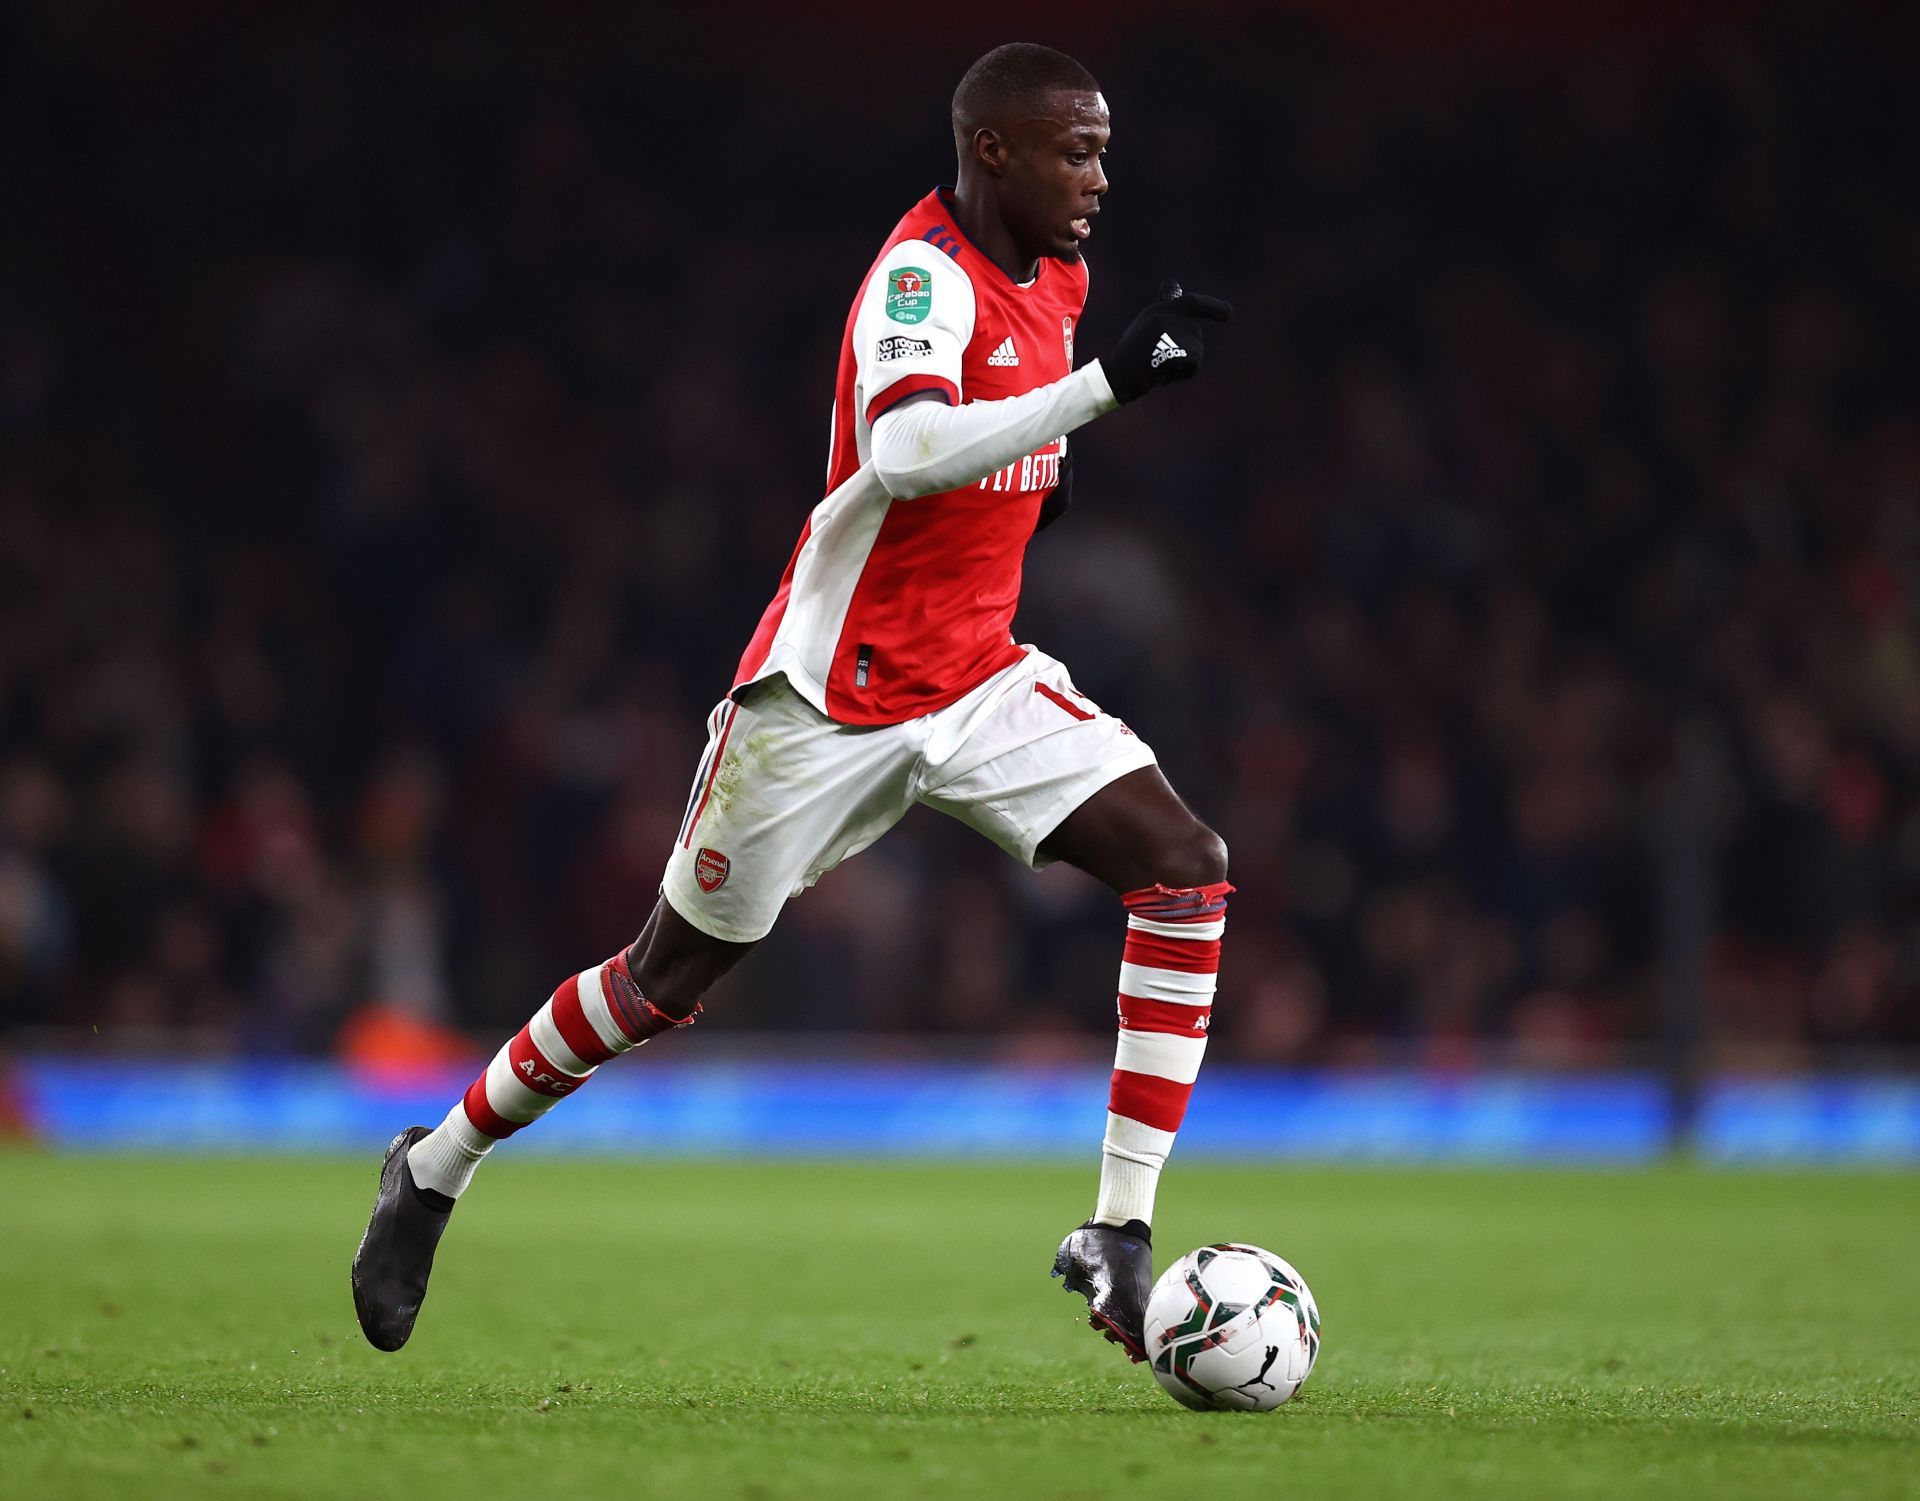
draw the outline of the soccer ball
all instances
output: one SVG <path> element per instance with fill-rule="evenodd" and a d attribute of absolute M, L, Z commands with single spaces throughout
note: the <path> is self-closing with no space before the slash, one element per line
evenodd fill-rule
<path fill-rule="evenodd" d="M 1302 1276 L 1287 1261 L 1261 1248 L 1234 1242 L 1197 1248 L 1169 1267 L 1158 1279 L 1148 1300 L 1144 1324 L 1146 1355 L 1157 1381 L 1178 1401 L 1192 1409 L 1266 1411 L 1287 1402 L 1307 1379 L 1320 1351 L 1320 1322 L 1316 1303 Z"/>

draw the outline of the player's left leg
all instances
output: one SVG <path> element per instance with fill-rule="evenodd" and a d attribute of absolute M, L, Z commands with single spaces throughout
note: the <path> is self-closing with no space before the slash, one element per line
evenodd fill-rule
<path fill-rule="evenodd" d="M 495 1147 L 577 1092 L 600 1065 L 692 1020 L 707 990 L 771 929 L 787 898 L 882 835 L 910 808 L 918 729 L 914 725 L 865 729 L 833 723 L 779 678 L 724 701 L 709 719 L 709 744 L 663 876 L 660 899 L 638 939 L 610 959 L 564 981 L 464 1092 L 438 1127 L 407 1129 L 388 1148 L 374 1210 L 351 1269 L 355 1306 L 367 1339 L 379 1349 L 396 1350 L 410 1337 L 450 1212 L 480 1163 Z"/>
<path fill-rule="evenodd" d="M 601 964 L 564 981 L 528 1023 L 503 1046 L 435 1129 L 414 1125 L 393 1138 L 383 1161 L 375 1206 L 352 1262 L 351 1283 L 356 1312 L 367 1339 L 381 1350 L 397 1350 L 409 1339 L 424 1299 L 438 1247 L 458 1195 L 491 1150 L 578 1090 L 603 1064 L 666 1031 L 690 1024 L 705 992 L 753 946 L 714 939 L 679 916 L 662 896 L 637 940 Z"/>

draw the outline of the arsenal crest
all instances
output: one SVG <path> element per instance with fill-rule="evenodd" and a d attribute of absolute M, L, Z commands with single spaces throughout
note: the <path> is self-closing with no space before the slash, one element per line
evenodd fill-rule
<path fill-rule="evenodd" d="M 1074 354 L 1074 319 L 1069 315 L 1063 317 L 1062 323 L 1063 333 L 1063 341 L 1067 365 L 1071 370 Z"/>
<path fill-rule="evenodd" d="M 724 884 L 730 872 L 730 861 L 726 855 L 710 848 L 702 847 L 698 852 L 695 864 L 695 878 L 702 891 L 711 895 Z"/>

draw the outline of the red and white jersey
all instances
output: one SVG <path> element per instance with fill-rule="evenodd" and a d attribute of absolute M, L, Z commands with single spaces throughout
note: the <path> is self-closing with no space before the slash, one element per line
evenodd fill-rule
<path fill-rule="evenodd" d="M 1009 629 L 1018 603 L 1023 556 L 1042 502 L 1058 481 L 1064 437 L 965 488 L 899 502 L 888 495 L 869 462 L 872 423 L 886 408 L 919 391 L 937 391 L 956 404 L 1016 396 L 1066 377 L 1072 370 L 1074 331 L 1084 306 L 1088 281 L 1085 265 L 1045 258 L 1033 282 L 1018 285 L 960 233 L 941 190 L 935 190 L 899 221 L 869 273 L 847 321 L 838 368 L 826 495 L 808 519 L 782 581 L 740 663 L 733 689 L 782 673 L 802 696 L 835 721 L 856 724 L 896 723 L 946 707 L 1022 655 Z"/>

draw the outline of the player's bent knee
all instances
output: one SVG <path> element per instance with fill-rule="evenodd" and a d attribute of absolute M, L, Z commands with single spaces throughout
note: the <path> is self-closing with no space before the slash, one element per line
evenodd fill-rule
<path fill-rule="evenodd" d="M 1203 824 L 1196 822 L 1189 833 L 1160 863 L 1163 868 L 1158 878 L 1161 884 L 1177 888 L 1199 887 L 1227 881 L 1228 871 L 1228 849 L 1224 840 L 1214 831 Z"/>

